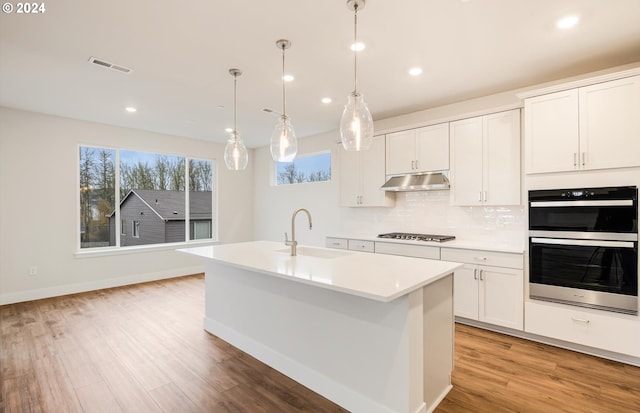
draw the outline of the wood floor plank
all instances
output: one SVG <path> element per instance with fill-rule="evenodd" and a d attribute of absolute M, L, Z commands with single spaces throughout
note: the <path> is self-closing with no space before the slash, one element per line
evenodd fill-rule
<path fill-rule="evenodd" d="M 204 312 L 204 275 L 191 276 L 30 302 L 0 306 L 0 411 L 4 413 L 59 412 L 69 413 L 118 412 L 179 412 L 248 413 L 297 412 L 331 413 L 345 410 L 220 339 L 205 332 L 202 327 Z M 456 325 L 455 369 L 452 378 L 454 387 L 434 413 L 615 413 L 640 412 L 640 368 L 463 325 Z"/>

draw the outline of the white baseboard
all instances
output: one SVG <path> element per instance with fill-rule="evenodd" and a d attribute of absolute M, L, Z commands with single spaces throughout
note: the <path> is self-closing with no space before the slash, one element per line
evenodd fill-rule
<path fill-rule="evenodd" d="M 494 325 L 464 318 L 456 317 L 455 321 L 459 323 L 492 331 L 549 345 L 590 355 L 622 363 L 640 367 L 640 358 L 624 354 L 609 351 L 551 338 L 521 331 Z"/>
<path fill-rule="evenodd" d="M 44 288 L 16 292 L 3 294 L 0 294 L 0 305 L 3 305 L 48 298 L 98 290 L 107 288 L 111 288 L 177 277 L 204 272 L 203 266 L 196 266 L 172 270 L 105 279 L 81 283 L 76 283 Z"/>
<path fill-rule="evenodd" d="M 449 385 L 438 397 L 431 406 L 427 409 L 425 404 L 424 412 L 427 413 L 433 413 L 441 402 L 442 402 L 451 390 L 453 387 L 453 385 Z"/>

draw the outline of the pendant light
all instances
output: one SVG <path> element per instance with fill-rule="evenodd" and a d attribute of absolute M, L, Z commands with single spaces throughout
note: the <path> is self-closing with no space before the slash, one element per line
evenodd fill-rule
<path fill-rule="evenodd" d="M 293 127 L 289 119 L 286 114 L 286 95 L 284 75 L 285 75 L 285 50 L 290 47 L 290 41 L 285 39 L 276 40 L 276 46 L 282 50 L 282 71 L 283 93 L 283 112 L 272 134 L 270 144 L 270 149 L 273 160 L 279 162 L 292 162 L 296 156 L 297 152 L 297 141 Z"/>
<path fill-rule="evenodd" d="M 228 71 L 234 78 L 234 128 L 226 144 L 224 152 L 224 159 L 226 167 L 230 170 L 243 170 L 246 168 L 248 161 L 248 155 L 246 147 L 240 138 L 237 128 L 237 77 L 242 74 L 241 70 L 233 68 Z"/>
<path fill-rule="evenodd" d="M 354 11 L 354 89 L 348 97 L 340 122 L 340 131 L 342 144 L 345 150 L 350 151 L 358 151 L 370 149 L 373 139 L 373 122 L 371 114 L 365 102 L 361 93 L 357 91 L 357 46 L 357 14 L 365 5 L 365 0 L 347 0 L 347 9 Z"/>

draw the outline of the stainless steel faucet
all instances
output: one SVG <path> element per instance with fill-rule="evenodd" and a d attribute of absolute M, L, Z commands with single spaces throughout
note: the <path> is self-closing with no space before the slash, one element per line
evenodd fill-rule
<path fill-rule="evenodd" d="M 287 232 L 285 232 L 285 245 L 291 246 L 291 256 L 297 256 L 297 242 L 295 236 L 295 220 L 296 216 L 299 212 L 303 211 L 307 214 L 309 223 L 309 229 L 312 229 L 312 220 L 310 212 L 304 208 L 299 208 L 293 212 L 291 221 L 291 225 L 292 239 L 288 240 Z"/>

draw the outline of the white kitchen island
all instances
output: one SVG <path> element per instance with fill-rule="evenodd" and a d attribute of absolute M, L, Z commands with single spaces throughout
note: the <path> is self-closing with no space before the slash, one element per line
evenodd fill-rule
<path fill-rule="evenodd" d="M 186 248 L 178 251 L 205 258 L 206 303 L 204 329 L 221 338 L 352 412 L 424 413 L 432 411 L 451 389 L 451 373 L 453 366 L 453 273 L 461 264 L 442 261 L 300 246 L 296 257 L 290 256 L 290 248 L 275 242 L 258 241 L 244 243 Z"/>

